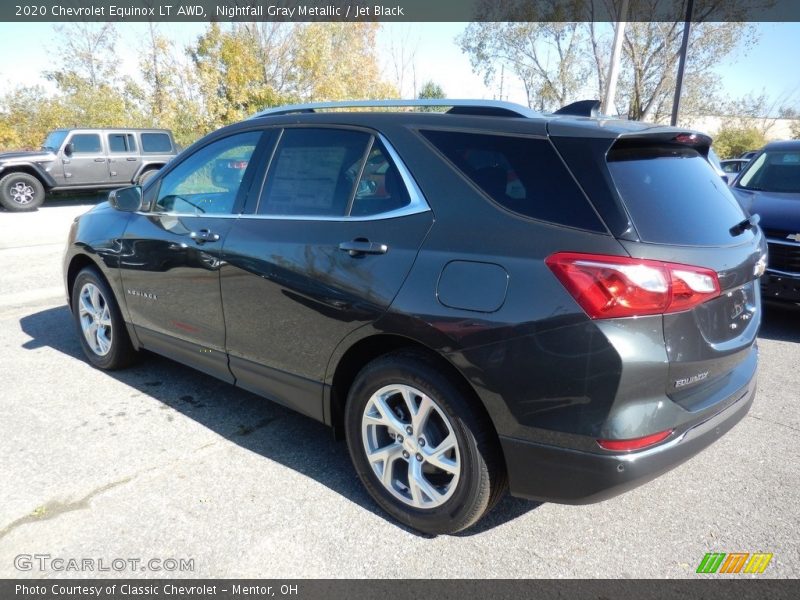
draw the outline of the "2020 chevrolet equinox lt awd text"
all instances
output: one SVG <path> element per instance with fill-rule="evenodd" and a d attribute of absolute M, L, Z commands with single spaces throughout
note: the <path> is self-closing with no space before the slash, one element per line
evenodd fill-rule
<path fill-rule="evenodd" d="M 103 370 L 127 367 L 141 348 L 162 354 L 323 421 L 345 436 L 356 473 L 377 503 L 398 520 L 425 533 L 452 533 L 473 525 L 508 490 L 517 497 L 574 504 L 601 501 L 645 482 L 689 458 L 734 426 L 748 411 L 756 391 L 756 336 L 761 314 L 758 280 L 765 266 L 765 238 L 706 160 L 711 139 L 692 131 L 575 115 L 580 106 L 545 115 L 504 102 L 447 100 L 448 112 L 386 111 L 392 101 L 351 103 L 382 108 L 347 112 L 334 103 L 275 108 L 201 138 L 144 185 L 121 189 L 73 223 L 64 260 L 66 288 L 79 339 L 90 362 Z"/>

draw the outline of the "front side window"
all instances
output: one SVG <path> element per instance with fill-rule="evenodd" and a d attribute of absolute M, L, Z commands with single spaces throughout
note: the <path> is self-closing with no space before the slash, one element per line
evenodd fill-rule
<path fill-rule="evenodd" d="M 70 141 L 72 145 L 72 151 L 74 154 L 89 153 L 98 153 L 102 152 L 101 140 L 99 134 L 74 134 Z"/>
<path fill-rule="evenodd" d="M 261 132 L 254 131 L 235 135 L 218 140 L 202 148 L 189 156 L 165 176 L 161 182 L 155 206 L 155 211 L 185 214 L 230 214 L 241 194 L 246 192 L 242 183 L 246 175 L 257 167 L 251 159 L 261 136 Z"/>
<path fill-rule="evenodd" d="M 371 137 L 368 133 L 335 129 L 298 129 L 284 130 L 269 169 L 266 185 L 257 210 L 258 214 L 277 216 L 345 216 Z"/>

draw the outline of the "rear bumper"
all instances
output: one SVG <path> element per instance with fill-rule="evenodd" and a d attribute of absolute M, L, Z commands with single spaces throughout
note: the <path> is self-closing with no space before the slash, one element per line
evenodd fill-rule
<path fill-rule="evenodd" d="M 800 274 L 778 272 L 768 269 L 761 279 L 761 284 L 762 298 L 765 300 L 779 300 L 800 303 Z"/>
<path fill-rule="evenodd" d="M 584 504 L 597 502 L 613 497 L 647 482 L 687 460 L 711 444 L 737 424 L 748 412 L 756 392 L 755 376 L 743 391 L 741 397 L 727 408 L 699 424 L 693 426 L 667 442 L 643 451 L 619 454 L 586 452 L 557 447 L 501 436 L 501 444 L 506 459 L 511 495 L 534 500 L 570 504 Z"/>

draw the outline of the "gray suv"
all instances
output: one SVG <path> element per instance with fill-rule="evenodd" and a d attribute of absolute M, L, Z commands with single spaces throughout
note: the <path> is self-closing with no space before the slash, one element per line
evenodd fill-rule
<path fill-rule="evenodd" d="M 0 204 L 10 211 L 35 210 L 43 203 L 46 192 L 91 191 L 121 187 L 133 183 L 142 183 L 151 177 L 178 152 L 171 131 L 159 129 L 137 129 L 115 128 L 102 129 L 73 128 L 54 130 L 48 134 L 40 150 L 0 153 Z"/>

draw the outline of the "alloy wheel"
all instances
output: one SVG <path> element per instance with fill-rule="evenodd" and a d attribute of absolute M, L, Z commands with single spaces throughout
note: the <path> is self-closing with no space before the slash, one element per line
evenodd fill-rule
<path fill-rule="evenodd" d="M 79 296 L 79 304 L 78 308 L 81 330 L 92 352 L 99 356 L 106 356 L 112 347 L 112 324 L 109 304 L 104 297 L 100 289 L 94 283 L 86 283 L 81 289 Z"/>
<path fill-rule="evenodd" d="M 396 384 L 382 387 L 369 398 L 363 411 L 361 433 L 366 457 L 373 471 L 385 489 L 404 504 L 419 509 L 435 508 L 445 503 L 453 494 L 459 482 L 461 467 L 459 446 L 452 424 L 440 406 L 430 397 L 412 386 Z"/>

